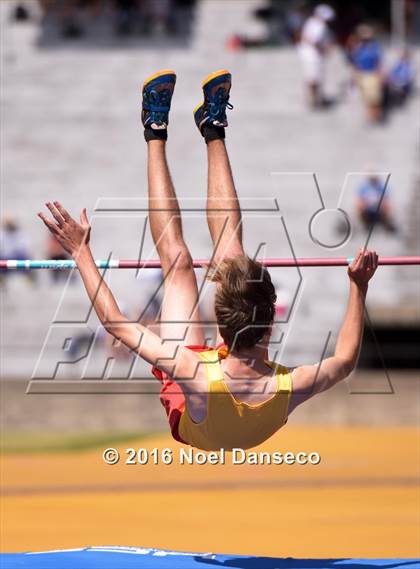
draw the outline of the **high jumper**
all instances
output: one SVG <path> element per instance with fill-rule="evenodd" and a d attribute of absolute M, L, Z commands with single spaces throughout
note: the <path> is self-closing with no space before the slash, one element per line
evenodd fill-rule
<path fill-rule="evenodd" d="M 225 144 L 226 110 L 230 108 L 231 75 L 226 69 L 212 73 L 202 83 L 204 99 L 194 110 L 194 120 L 207 146 L 208 169 L 207 220 L 214 250 L 207 277 L 216 283 L 215 310 L 218 328 L 218 340 L 214 348 L 205 345 L 204 329 L 199 312 L 199 295 L 193 260 L 183 237 L 181 215 L 165 154 L 171 101 L 176 81 L 175 72 L 165 69 L 148 78 L 143 85 L 142 123 L 147 144 L 149 211 L 151 231 L 164 276 L 164 292 L 161 310 L 159 335 L 138 323 L 129 321 L 121 312 L 110 290 L 100 274 L 89 247 L 90 227 L 85 208 L 80 213 L 80 224 L 74 220 L 59 202 L 47 203 L 52 219 L 39 212 L 39 216 L 75 262 L 97 315 L 107 331 L 152 365 L 153 374 L 162 383 L 161 400 L 166 412 L 173 437 L 178 441 L 205 450 L 251 448 L 263 442 L 283 426 L 294 409 L 315 395 L 328 389 L 348 376 L 356 367 L 364 326 L 364 308 L 368 285 L 378 266 L 378 256 L 374 251 L 360 250 L 348 268 L 349 294 L 346 314 L 337 339 L 334 355 L 312 365 L 300 365 L 293 369 L 269 361 L 268 349 L 275 311 L 276 294 L 267 267 L 247 256 L 243 248 L 241 212 Z M 220 209 L 219 203 L 228 201 L 233 205 L 227 210 Z"/>

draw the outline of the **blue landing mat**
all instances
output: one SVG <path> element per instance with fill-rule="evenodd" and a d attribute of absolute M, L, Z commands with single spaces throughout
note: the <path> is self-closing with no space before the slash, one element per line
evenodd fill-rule
<path fill-rule="evenodd" d="M 203 553 L 180 552 L 146 548 L 106 546 L 44 552 L 5 554 L 0 555 L 0 569 L 16 569 L 20 568 L 37 569 L 200 569 L 210 569 L 220 567 L 243 569 L 371 569 L 375 567 L 386 569 L 420 569 L 420 559 L 355 559 L 351 558 L 331 559 L 310 559 L 257 557 Z"/>

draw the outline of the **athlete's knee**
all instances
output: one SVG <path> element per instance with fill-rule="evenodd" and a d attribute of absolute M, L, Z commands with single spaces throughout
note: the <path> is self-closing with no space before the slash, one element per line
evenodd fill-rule
<path fill-rule="evenodd" d="M 161 256 L 162 266 L 167 270 L 187 271 L 193 269 L 193 261 L 190 253 L 188 249 L 185 244 L 172 244 Z"/>
<path fill-rule="evenodd" d="M 235 240 L 231 242 L 226 246 L 221 245 L 217 249 L 214 254 L 214 263 L 218 264 L 224 260 L 240 256 L 244 256 L 245 254 L 242 244 L 239 240 Z"/>

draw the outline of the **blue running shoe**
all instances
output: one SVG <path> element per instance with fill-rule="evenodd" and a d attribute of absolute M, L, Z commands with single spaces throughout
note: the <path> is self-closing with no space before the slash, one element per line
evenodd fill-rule
<path fill-rule="evenodd" d="M 231 86 L 231 74 L 226 70 L 221 70 L 213 73 L 204 79 L 202 86 L 203 87 L 204 101 L 197 106 L 193 112 L 196 125 L 202 133 L 202 127 L 206 124 L 211 124 L 218 127 L 224 127 L 228 126 L 226 114 L 226 109 L 232 109 L 233 107 L 229 102 L 229 97 Z"/>
<path fill-rule="evenodd" d="M 163 70 L 158 72 L 146 79 L 143 85 L 142 114 L 142 122 L 145 128 L 150 128 L 154 130 L 159 130 L 166 129 L 169 122 L 169 114 L 171 102 L 176 80 L 176 75 L 174 71 L 170 70 Z"/>

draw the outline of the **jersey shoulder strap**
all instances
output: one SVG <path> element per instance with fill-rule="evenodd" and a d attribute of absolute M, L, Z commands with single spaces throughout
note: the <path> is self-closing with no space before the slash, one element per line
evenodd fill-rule
<path fill-rule="evenodd" d="M 220 364 L 219 359 L 219 355 L 217 350 L 209 350 L 207 351 L 199 352 L 199 356 L 204 363 L 207 378 L 209 383 L 217 381 L 220 381 L 224 379 L 223 373 Z"/>
<path fill-rule="evenodd" d="M 266 360 L 266 364 L 270 366 L 274 371 L 276 375 L 276 385 L 278 393 L 291 393 L 292 389 L 292 381 L 290 372 L 288 368 L 282 365 L 275 362 L 267 361 Z"/>

